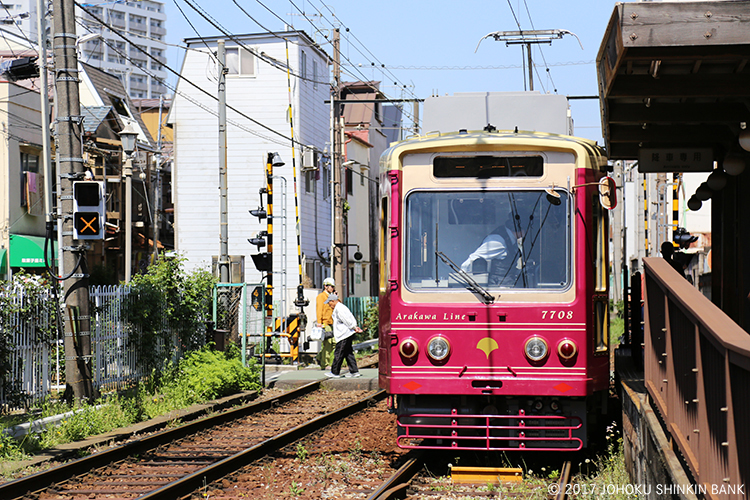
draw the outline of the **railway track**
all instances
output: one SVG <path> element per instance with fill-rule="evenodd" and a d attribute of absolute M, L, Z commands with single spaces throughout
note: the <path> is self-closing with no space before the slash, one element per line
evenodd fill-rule
<path fill-rule="evenodd" d="M 119 498 L 170 499 L 189 494 L 209 482 L 222 477 L 312 432 L 367 407 L 386 396 L 382 391 L 365 396 L 360 392 L 321 391 L 318 381 L 274 398 L 245 406 L 172 429 L 33 475 L 0 485 L 0 498 L 7 500 L 33 497 L 42 500 L 49 498 L 70 499 L 110 496 Z"/>
<path fill-rule="evenodd" d="M 546 498 L 550 500 L 567 500 L 571 475 L 571 462 L 567 461 L 563 463 L 558 481 L 541 487 L 528 485 L 524 487 L 519 480 L 511 478 L 512 474 L 508 474 L 509 470 L 501 476 L 501 481 L 507 485 L 521 485 L 521 487 L 505 488 L 498 486 L 491 486 L 492 481 L 477 480 L 472 484 L 470 480 L 462 484 L 458 481 L 451 484 L 440 484 L 433 481 L 429 474 L 425 474 L 424 453 L 419 453 L 409 460 L 374 492 L 367 500 L 391 500 L 405 498 L 416 500 L 437 500 L 475 498 L 479 495 L 488 498 Z M 478 477 L 486 477 L 488 468 L 476 467 L 474 471 Z M 472 469 L 470 466 L 463 469 Z"/>

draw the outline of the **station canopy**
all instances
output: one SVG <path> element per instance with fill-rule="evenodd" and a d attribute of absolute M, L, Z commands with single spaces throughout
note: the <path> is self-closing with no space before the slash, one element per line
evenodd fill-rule
<path fill-rule="evenodd" d="M 698 149 L 711 151 L 714 160 L 721 161 L 728 154 L 740 154 L 738 138 L 744 123 L 750 129 L 750 1 L 706 1 L 700 2 L 657 2 L 617 3 L 608 25 L 596 60 L 605 144 L 611 159 L 638 159 L 645 149 L 651 151 L 689 152 Z"/>

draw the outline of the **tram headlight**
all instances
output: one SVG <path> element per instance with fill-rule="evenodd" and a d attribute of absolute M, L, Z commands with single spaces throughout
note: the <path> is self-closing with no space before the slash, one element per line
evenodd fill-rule
<path fill-rule="evenodd" d="M 540 337 L 535 336 L 527 340 L 525 346 L 525 353 L 528 359 L 532 361 L 537 362 L 543 360 L 547 356 L 548 352 L 548 346 L 546 341 Z"/>
<path fill-rule="evenodd" d="M 399 352 L 404 358 L 411 359 L 415 357 L 418 353 L 418 345 L 416 341 L 411 338 L 407 338 L 402 341 L 399 345 Z"/>
<path fill-rule="evenodd" d="M 431 339 L 428 344 L 427 351 L 428 355 L 432 360 L 437 361 L 442 361 L 447 358 L 450 353 L 450 344 L 447 339 L 441 336 L 436 336 Z"/>
<path fill-rule="evenodd" d="M 570 360 L 576 356 L 578 350 L 576 344 L 572 340 L 568 339 L 564 339 L 559 342 L 557 349 L 559 357 L 566 361 Z"/>

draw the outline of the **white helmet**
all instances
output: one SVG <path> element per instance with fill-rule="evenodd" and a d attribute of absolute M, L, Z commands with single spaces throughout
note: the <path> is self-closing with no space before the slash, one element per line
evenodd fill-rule
<path fill-rule="evenodd" d="M 335 287 L 335 280 L 331 277 L 329 277 L 324 279 L 323 284 L 325 286 L 329 285 Z"/>

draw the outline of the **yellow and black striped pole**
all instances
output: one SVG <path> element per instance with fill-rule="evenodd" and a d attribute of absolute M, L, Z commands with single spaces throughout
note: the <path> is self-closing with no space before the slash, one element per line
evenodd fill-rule
<path fill-rule="evenodd" d="M 677 230 L 679 226 L 679 189 L 681 181 L 681 173 L 677 172 L 673 174 L 672 197 L 672 230 L 674 235 Z"/>
<path fill-rule="evenodd" d="M 269 267 L 267 273 L 265 303 L 266 329 L 266 337 L 263 351 L 265 356 L 268 349 L 268 343 L 273 333 L 273 328 L 274 324 L 273 319 L 273 169 L 274 153 L 268 153 L 267 158 L 266 169 L 267 187 L 266 185 L 267 205 L 267 248 Z"/>
<path fill-rule="evenodd" d="M 649 251 L 648 228 L 648 195 L 647 180 L 644 174 L 643 184 L 644 202 L 644 234 L 645 252 L 645 256 L 649 257 Z"/>
<path fill-rule="evenodd" d="M 288 117 L 291 131 L 292 161 L 292 167 L 294 194 L 295 210 L 295 227 L 297 243 L 298 269 L 299 283 L 301 286 L 303 277 L 301 244 L 300 223 L 297 183 L 295 147 L 293 119 L 292 96 L 288 44 L 288 40 L 285 40 L 287 65 L 288 96 L 289 100 Z"/>

